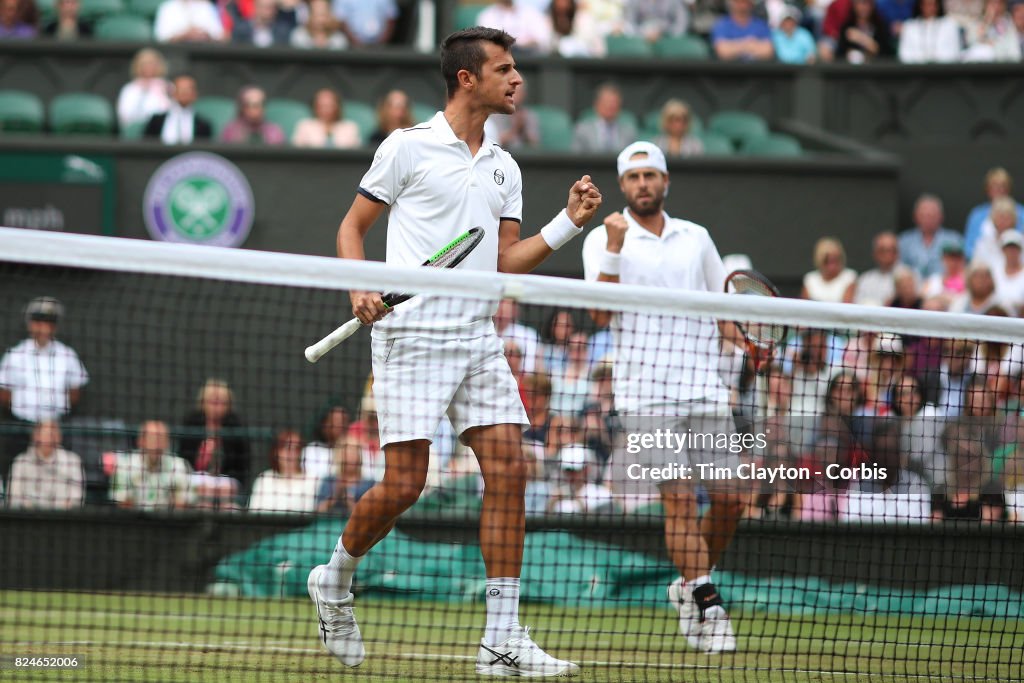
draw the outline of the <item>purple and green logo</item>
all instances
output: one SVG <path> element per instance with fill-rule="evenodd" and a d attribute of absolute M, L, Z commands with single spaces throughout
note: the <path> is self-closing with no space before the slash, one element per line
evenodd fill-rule
<path fill-rule="evenodd" d="M 154 240 L 228 247 L 238 247 L 246 240 L 252 226 L 255 210 L 252 190 L 245 176 L 233 163 L 218 155 L 205 152 L 190 152 L 173 157 L 160 166 L 152 176 L 145 191 L 143 210 L 146 228 Z"/>

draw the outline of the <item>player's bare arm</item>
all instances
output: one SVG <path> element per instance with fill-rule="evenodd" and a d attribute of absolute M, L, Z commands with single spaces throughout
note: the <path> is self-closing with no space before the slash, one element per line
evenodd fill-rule
<path fill-rule="evenodd" d="M 518 273 L 529 273 L 554 252 L 543 231 L 525 240 L 520 240 L 520 226 L 516 221 L 506 220 L 500 223 L 498 267 L 499 272 Z M 588 174 L 574 183 L 570 190 L 566 208 L 564 213 L 576 228 L 581 228 L 592 219 L 602 201 L 601 193 Z"/>
<path fill-rule="evenodd" d="M 612 212 L 604 221 L 607 238 L 605 250 L 611 254 L 621 254 L 628 225 L 624 215 L 620 212 Z M 602 310 L 590 309 L 589 315 L 597 326 L 602 328 L 608 325 L 611 319 L 611 312 Z M 601 282 L 617 283 L 621 280 L 618 274 L 609 274 L 601 271 L 596 279 Z"/>
<path fill-rule="evenodd" d="M 355 199 L 339 227 L 337 238 L 337 250 L 339 258 L 365 260 L 364 240 L 366 234 L 382 213 L 386 205 L 368 199 L 362 195 L 356 195 Z M 371 292 L 352 290 L 350 294 L 353 315 L 363 324 L 368 325 L 384 317 L 391 310 L 383 303 L 381 292 Z"/>

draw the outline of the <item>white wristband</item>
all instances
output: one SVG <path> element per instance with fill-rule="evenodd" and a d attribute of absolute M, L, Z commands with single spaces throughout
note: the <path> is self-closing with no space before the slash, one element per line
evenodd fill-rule
<path fill-rule="evenodd" d="M 602 255 L 599 271 L 610 276 L 620 276 L 621 253 L 613 253 L 606 250 Z"/>
<path fill-rule="evenodd" d="M 540 231 L 541 236 L 552 250 L 556 250 L 563 246 L 576 236 L 582 232 L 582 228 L 578 228 L 567 215 L 566 211 L 563 210 L 546 225 Z"/>

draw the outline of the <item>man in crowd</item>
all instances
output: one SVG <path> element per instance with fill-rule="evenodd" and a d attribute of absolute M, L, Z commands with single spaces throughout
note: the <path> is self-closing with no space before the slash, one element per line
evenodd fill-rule
<path fill-rule="evenodd" d="M 921 278 L 927 278 L 936 273 L 941 272 L 942 266 L 941 259 L 942 247 L 948 243 L 962 244 L 962 238 L 959 233 L 941 226 L 944 218 L 942 201 L 936 195 L 922 194 L 915 203 L 914 212 L 915 226 L 901 233 L 899 239 L 899 250 L 901 261 L 916 270 Z"/>
<path fill-rule="evenodd" d="M 166 423 L 156 420 L 148 420 L 142 424 L 139 430 L 137 442 L 138 449 L 119 458 L 114 475 L 111 494 L 113 501 L 123 508 L 132 508 L 148 510 L 184 508 L 191 504 L 190 476 L 191 469 L 185 460 L 170 452 L 170 440 Z"/>
<path fill-rule="evenodd" d="M 165 144 L 190 144 L 195 140 L 209 140 L 212 136 L 212 126 L 210 122 L 195 112 L 193 106 L 199 95 L 195 78 L 186 74 L 179 74 L 173 80 L 173 102 L 168 111 L 153 115 L 145 127 L 144 138 L 159 139 Z"/>
<path fill-rule="evenodd" d="M 80 456 L 61 447 L 61 429 L 55 420 L 45 420 L 36 424 L 33 430 L 31 447 L 15 459 L 11 469 L 10 485 L 8 495 L 8 505 L 12 508 L 64 510 L 81 506 L 84 495 L 84 475 Z"/>

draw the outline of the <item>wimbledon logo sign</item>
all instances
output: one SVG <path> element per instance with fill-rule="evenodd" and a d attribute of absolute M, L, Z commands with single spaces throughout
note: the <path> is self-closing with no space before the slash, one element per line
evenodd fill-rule
<path fill-rule="evenodd" d="M 229 247 L 238 247 L 244 242 L 250 231 L 254 216 L 254 202 L 251 189 L 246 178 L 234 164 L 220 156 L 204 152 L 190 152 L 173 157 L 159 167 L 149 181 L 144 196 L 143 213 L 148 232 L 155 240 Z"/>

